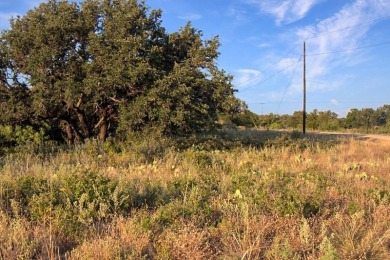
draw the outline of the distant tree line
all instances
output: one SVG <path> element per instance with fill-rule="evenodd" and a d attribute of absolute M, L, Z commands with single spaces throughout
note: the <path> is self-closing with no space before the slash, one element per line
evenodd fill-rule
<path fill-rule="evenodd" d="M 307 114 L 307 129 L 315 131 L 329 131 L 350 130 L 354 130 L 362 132 L 367 132 L 390 133 L 390 105 L 385 105 L 375 109 L 369 108 L 357 109 L 353 107 L 344 118 L 339 118 L 337 114 L 329 110 L 327 111 L 319 111 L 316 109 Z M 270 129 L 293 129 L 300 130 L 302 127 L 302 111 L 297 111 L 290 115 L 280 115 L 274 114 L 258 115 L 250 111 L 246 105 L 242 103 L 241 110 L 230 118 L 231 122 L 237 125 L 263 128 Z"/>
<path fill-rule="evenodd" d="M 103 141 L 110 135 L 123 135 L 128 132 L 149 129 L 166 134 L 178 134 L 206 130 L 214 127 L 220 115 L 238 112 L 239 101 L 233 96 L 232 77 L 217 67 L 216 62 L 219 55 L 218 49 L 220 45 L 218 37 L 207 40 L 202 39 L 203 33 L 188 24 L 176 32 L 168 33 L 162 25 L 161 10 L 149 10 L 144 1 L 132 0 L 86 0 L 81 3 L 66 1 L 50 0 L 29 11 L 24 17 L 17 16 L 10 21 L 10 29 L 0 33 L 0 124 L 4 135 L 10 135 L 19 130 L 20 135 L 37 137 L 44 135 L 52 139 L 62 140 L 70 144 L 92 138 Z"/>

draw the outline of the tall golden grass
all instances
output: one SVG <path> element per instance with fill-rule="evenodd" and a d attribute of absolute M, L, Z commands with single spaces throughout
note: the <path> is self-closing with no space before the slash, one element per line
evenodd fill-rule
<path fill-rule="evenodd" d="M 89 144 L 51 154 L 30 154 L 21 152 L 4 156 L 1 160 L 0 181 L 0 259 L 390 259 L 390 143 L 386 141 L 348 139 L 329 142 L 285 137 L 279 142 L 275 141 L 261 147 L 237 146 L 230 149 L 208 149 L 198 146 L 178 150 L 174 147 L 168 147 L 161 154 L 149 157 L 133 146 L 120 152 L 113 152 L 99 145 Z M 93 173 L 90 178 L 78 183 L 84 173 Z"/>

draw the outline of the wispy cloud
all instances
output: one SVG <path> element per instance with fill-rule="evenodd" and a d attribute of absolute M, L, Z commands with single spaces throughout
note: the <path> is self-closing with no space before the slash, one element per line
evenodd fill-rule
<path fill-rule="evenodd" d="M 270 43 L 261 43 L 257 45 L 259 46 L 257 47 L 262 48 L 268 48 L 272 46 Z"/>
<path fill-rule="evenodd" d="M 190 21 L 194 21 L 202 19 L 202 15 L 194 13 L 188 13 L 190 14 L 186 14 L 178 17 L 180 19 Z"/>
<path fill-rule="evenodd" d="M 235 84 L 236 86 L 240 88 L 244 88 L 248 86 L 248 85 L 252 85 L 255 84 L 261 80 L 261 75 L 262 75 L 260 71 L 251 69 L 240 69 L 236 71 Z"/>
<path fill-rule="evenodd" d="M 340 88 L 355 76 L 347 74 L 340 74 L 337 69 L 341 67 L 344 68 L 354 66 L 360 64 L 368 59 L 367 53 L 369 50 L 354 51 L 352 50 L 339 53 L 336 51 L 353 49 L 359 46 L 370 44 L 370 38 L 367 37 L 370 28 L 380 21 L 377 19 L 386 16 L 390 13 L 390 1 L 384 0 L 378 0 L 374 1 L 366 0 L 355 0 L 355 1 L 342 7 L 339 11 L 330 17 L 314 24 L 300 29 L 295 33 L 295 42 L 300 43 L 306 40 L 307 58 L 307 75 L 309 91 L 321 92 L 334 90 Z M 280 70 L 297 61 L 291 58 L 283 58 L 274 68 Z M 290 94 L 301 92 L 301 86 L 293 84 L 289 93 Z M 285 71 L 286 76 L 291 75 L 291 69 Z M 294 55 L 298 55 L 302 50 L 298 50 Z M 302 73 L 301 68 L 296 73 Z"/>
<path fill-rule="evenodd" d="M 314 6 L 323 1 L 324 0 L 246 0 L 247 3 L 257 5 L 262 12 L 272 15 L 275 19 L 276 24 L 289 23 L 299 20 L 306 16 L 306 15 Z"/>
<path fill-rule="evenodd" d="M 347 108 L 349 109 L 338 109 L 336 112 L 339 118 L 346 117 L 348 113 L 349 113 L 351 109 Z"/>
<path fill-rule="evenodd" d="M 305 27 L 297 32 L 299 41 L 303 41 L 307 39 L 308 64 L 310 64 L 310 69 L 307 76 L 311 78 L 316 78 L 327 75 L 333 69 L 337 67 L 349 65 L 355 65 L 365 58 L 356 54 L 358 53 L 353 51 L 339 53 L 334 53 L 335 51 L 351 49 L 362 45 L 362 43 L 369 41 L 366 37 L 369 30 L 375 23 L 367 23 L 367 21 L 374 20 L 384 16 L 390 12 L 390 1 L 380 0 L 373 1 L 365 0 L 357 0 L 352 3 L 344 6 L 338 13 L 314 25 Z M 318 55 L 310 56 L 310 54 L 331 53 L 335 54 L 323 55 Z M 344 28 L 351 28 L 347 30 L 339 30 Z"/>
<path fill-rule="evenodd" d="M 246 10 L 240 6 L 231 6 L 227 8 L 226 14 L 233 22 L 238 23 L 245 23 L 248 19 L 248 14 Z"/>
<path fill-rule="evenodd" d="M 279 62 L 275 64 L 276 69 L 279 71 L 283 70 L 285 73 L 290 74 L 295 68 L 299 60 L 300 63 L 301 59 L 302 58 L 285 58 L 279 61 Z"/>
<path fill-rule="evenodd" d="M 336 51 L 351 49 L 361 46 L 369 45 L 377 42 L 369 34 L 371 28 L 381 21 L 381 17 L 387 17 L 390 12 L 390 1 L 386 0 L 355 0 L 339 8 L 339 11 L 325 19 L 318 21 L 311 25 L 302 28 L 293 33 L 288 33 L 290 42 L 300 45 L 304 41 L 306 41 L 307 57 L 307 91 L 310 93 L 324 93 L 338 90 L 348 85 L 353 80 L 358 76 L 347 70 L 340 72 L 340 68 L 348 68 L 363 64 L 363 62 L 367 62 L 370 58 L 371 49 L 353 50 L 342 52 Z M 284 97 L 284 92 L 287 90 L 285 99 L 290 99 L 299 96 L 302 92 L 302 66 L 298 66 L 290 85 L 287 89 L 280 86 L 276 89 L 267 92 L 263 92 L 261 98 L 267 102 L 274 102 Z M 269 74 L 275 73 L 283 70 L 284 80 L 288 80 L 293 74 L 298 58 L 302 53 L 302 49 L 298 48 L 270 68 L 274 72 L 268 72 L 261 76 L 262 81 Z M 340 108 L 340 103 L 338 100 L 329 98 L 329 102 L 334 106 Z M 277 60 L 280 56 L 271 55 L 275 57 L 269 60 Z M 313 55 L 311 54 L 330 53 L 326 55 Z M 256 85 L 249 81 L 247 86 Z M 344 111 L 341 115 L 345 115 Z"/>
<path fill-rule="evenodd" d="M 333 98 L 333 99 L 330 100 L 331 104 L 334 104 L 332 105 L 338 106 L 339 104 L 338 100 Z"/>

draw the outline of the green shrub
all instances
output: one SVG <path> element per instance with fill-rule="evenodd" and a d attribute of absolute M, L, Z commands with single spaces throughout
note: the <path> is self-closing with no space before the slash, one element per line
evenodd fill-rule
<path fill-rule="evenodd" d="M 3 188 L 8 192 L 5 192 L 2 203 L 5 204 L 5 208 L 10 209 L 12 208 L 11 202 L 19 207 L 18 212 L 23 215 L 29 216 L 31 215 L 30 204 L 31 199 L 35 196 L 42 194 L 46 194 L 49 190 L 49 184 L 47 180 L 42 177 L 30 176 L 21 176 L 11 181 L 7 181 L 2 184 Z"/>
<path fill-rule="evenodd" d="M 329 238 L 325 236 L 322 241 L 319 247 L 320 249 L 320 260 L 336 260 L 340 259 L 339 255 L 337 251 L 332 244 Z"/>
<path fill-rule="evenodd" d="M 24 146 L 30 144 L 34 144 L 36 145 L 41 144 L 48 139 L 44 129 L 40 128 L 37 130 L 30 126 L 23 126 L 25 127 L 18 126 L 14 127 L 7 125 L 0 125 L 0 143 L 9 143 L 7 144 L 14 143 L 20 146 Z"/>
<path fill-rule="evenodd" d="M 269 251 L 267 251 L 266 256 L 267 259 L 275 259 L 286 260 L 299 259 L 299 256 L 295 253 L 294 253 L 288 240 L 286 239 L 281 239 L 277 237 L 273 242 Z"/>

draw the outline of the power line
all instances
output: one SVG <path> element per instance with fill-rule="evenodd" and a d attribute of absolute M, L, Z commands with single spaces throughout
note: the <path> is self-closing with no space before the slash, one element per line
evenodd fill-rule
<path fill-rule="evenodd" d="M 311 37 L 305 39 L 304 41 L 305 41 L 321 37 L 325 35 L 337 32 L 354 28 L 364 25 L 368 24 L 382 20 L 390 19 L 390 15 L 374 19 L 355 25 L 338 29 L 336 30 L 330 31 Z M 253 80 L 261 76 L 262 72 L 263 73 L 273 66 L 278 63 L 284 58 L 294 51 L 300 43 L 299 43 L 295 45 L 286 53 L 286 54 L 282 56 L 274 62 L 272 63 L 264 69 L 260 71 L 259 75 L 236 84 L 234 85 L 239 86 Z M 348 49 L 330 52 L 324 53 L 309 54 L 305 56 L 325 55 L 328 54 L 339 53 L 353 50 L 357 50 L 367 48 L 373 47 L 381 45 L 390 44 L 390 42 L 383 42 L 385 43 L 380 43 L 371 45 Z M 248 88 L 245 89 L 238 92 L 240 92 L 244 91 Z"/>
<path fill-rule="evenodd" d="M 368 24 L 381 20 L 389 19 L 390 18 L 390 14 L 389 16 L 385 16 L 383 17 L 370 20 L 369 20 L 366 22 L 351 26 L 342 28 L 336 30 L 330 31 L 323 33 L 317 35 L 312 37 L 307 38 L 303 41 L 306 41 L 317 38 L 321 37 L 325 35 L 341 31 L 346 30 L 357 27 Z"/>
<path fill-rule="evenodd" d="M 337 53 L 345 52 L 350 51 L 362 49 L 375 47 L 377 46 L 390 44 L 390 41 L 386 42 L 379 43 L 363 46 L 361 46 L 353 48 L 340 50 L 336 50 L 336 51 L 320 53 L 308 54 L 305 56 L 310 56 L 327 55 Z"/>
<path fill-rule="evenodd" d="M 282 103 L 284 98 L 287 91 L 287 90 L 291 84 L 293 78 L 300 62 L 302 58 L 302 55 L 301 55 L 298 61 L 299 62 L 297 62 L 292 74 L 286 87 L 282 97 L 278 106 L 276 110 L 276 114 L 277 114 L 281 104 Z"/>
<path fill-rule="evenodd" d="M 296 64 L 292 64 L 289 66 L 275 73 L 261 82 L 238 91 L 241 93 L 247 90 L 260 85 L 273 78 L 289 68 L 295 65 L 296 66 L 285 90 L 282 98 L 278 105 L 276 114 L 277 113 L 282 103 L 288 88 L 294 75 L 302 56 L 301 56 Z M 370 20 L 356 25 L 338 29 L 336 30 L 325 32 L 312 37 L 306 38 L 305 41 L 327 35 L 333 33 L 358 27 L 367 24 L 390 18 L 390 14 L 389 16 L 385 16 L 380 18 Z M 390 41 L 387 42 L 377 43 L 364 46 L 360 46 L 353 48 L 346 49 L 333 51 L 329 52 L 308 54 L 307 56 L 327 55 L 332 54 L 369 48 L 390 44 Z M 237 84 L 238 86 L 255 79 L 261 76 L 261 74 L 282 60 L 295 50 L 300 43 L 298 43 L 291 48 L 286 54 L 282 56 L 274 62 L 261 71 L 259 74 L 252 78 L 250 78 Z M 337 104 L 341 104 L 345 103 L 349 104 L 358 103 L 379 103 L 377 102 L 337 102 Z M 322 103 L 331 104 L 335 102 L 307 102 L 310 104 L 317 104 Z M 261 105 L 270 104 L 266 102 L 262 102 Z M 300 103 L 298 102 L 289 102 L 292 103 Z M 253 103 L 247 103 L 250 104 L 255 104 Z"/>
<path fill-rule="evenodd" d="M 297 68 L 302 58 L 302 55 L 301 55 L 297 63 L 296 62 L 296 67 L 294 69 L 292 74 L 286 87 L 283 95 L 280 101 L 276 110 L 276 113 L 274 114 L 273 115 L 271 120 L 271 124 L 269 125 L 272 125 L 275 119 L 275 115 L 277 114 L 278 114 L 279 109 L 281 104 L 282 103 L 288 88 L 289 88 L 290 85 L 295 74 Z"/>
<path fill-rule="evenodd" d="M 254 85 L 248 87 L 241 90 L 238 90 L 239 93 L 241 93 L 245 91 L 247 91 L 247 90 L 260 85 L 273 78 L 279 74 L 283 72 L 293 66 L 297 64 L 299 64 L 300 60 L 302 56 L 301 55 L 297 63 L 290 64 L 290 65 L 279 71 L 273 74 L 267 78 L 260 82 Z"/>
<path fill-rule="evenodd" d="M 234 85 L 237 86 L 238 86 L 250 81 L 251 81 L 261 76 L 261 74 L 268 70 L 270 68 L 274 65 L 278 63 L 283 59 L 289 55 L 292 51 L 294 51 L 299 44 L 297 44 L 292 48 L 285 54 L 275 61 L 265 68 L 258 73 L 260 74 L 254 77 L 238 83 Z"/>

